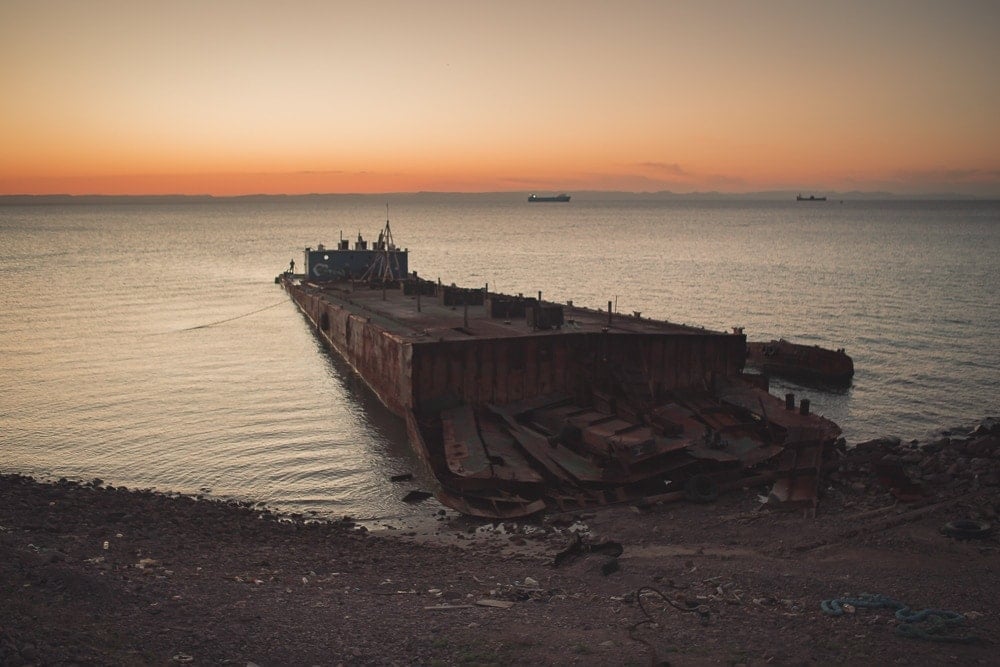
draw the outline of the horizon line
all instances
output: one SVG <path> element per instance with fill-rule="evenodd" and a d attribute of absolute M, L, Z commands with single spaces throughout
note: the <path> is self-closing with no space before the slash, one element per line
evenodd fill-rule
<path fill-rule="evenodd" d="M 65 193 L 18 193 L 0 194 L 0 201 L 21 200 L 144 199 L 181 199 L 226 200 L 257 198 L 364 197 L 441 195 L 452 196 L 522 195 L 533 193 L 529 190 L 487 190 L 474 192 L 447 190 L 392 191 L 376 192 L 249 193 L 241 194 L 177 193 L 138 193 L 126 194 L 92 193 L 75 194 Z M 881 190 L 855 190 L 843 191 L 779 189 L 744 192 L 728 192 L 713 190 L 679 192 L 670 190 L 645 191 L 588 189 L 574 191 L 572 196 L 587 195 L 624 195 L 636 197 L 658 197 L 686 198 L 705 197 L 734 199 L 745 198 L 785 198 L 804 193 L 839 199 L 854 197 L 918 200 L 932 199 L 977 200 L 1000 200 L 1000 193 L 984 195 L 950 192 L 926 193 L 899 193 Z"/>

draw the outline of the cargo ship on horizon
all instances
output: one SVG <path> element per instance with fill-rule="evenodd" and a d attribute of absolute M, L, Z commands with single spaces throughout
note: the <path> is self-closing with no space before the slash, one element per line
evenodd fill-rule
<path fill-rule="evenodd" d="M 571 198 L 570 195 L 564 193 L 559 195 L 549 196 L 542 196 L 534 194 L 529 195 L 528 200 L 530 202 L 569 202 Z"/>

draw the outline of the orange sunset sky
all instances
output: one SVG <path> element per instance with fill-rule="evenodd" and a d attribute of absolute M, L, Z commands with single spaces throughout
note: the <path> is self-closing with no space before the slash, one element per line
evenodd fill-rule
<path fill-rule="evenodd" d="M 1 0 L 0 5 L 0 194 L 217 194 L 340 192 L 657 190 L 735 192 L 884 190 L 902 194 L 955 193 L 1000 197 L 1000 3 L 995 0 L 735 1 L 457 1 Z"/>

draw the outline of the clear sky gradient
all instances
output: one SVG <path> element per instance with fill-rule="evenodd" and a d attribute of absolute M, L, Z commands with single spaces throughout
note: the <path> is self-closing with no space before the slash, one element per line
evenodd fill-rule
<path fill-rule="evenodd" d="M 639 191 L 886 190 L 903 194 L 950 192 L 1000 197 L 1000 3 L 995 0 L 685 1 L 498 1 L 1 0 L 0 13 L 0 194 L 211 194 L 440 191 L 577 191 L 587 189 Z"/>

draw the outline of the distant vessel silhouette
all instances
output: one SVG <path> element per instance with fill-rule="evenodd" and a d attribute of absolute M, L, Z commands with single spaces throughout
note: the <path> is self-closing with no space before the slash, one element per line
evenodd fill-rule
<path fill-rule="evenodd" d="M 528 200 L 530 202 L 570 202 L 570 195 L 564 193 L 553 196 L 540 196 L 533 194 L 529 195 Z"/>
<path fill-rule="evenodd" d="M 796 201 L 826 201 L 827 199 L 825 196 L 821 197 L 816 197 L 812 195 L 808 196 L 809 197 L 804 197 L 800 194 L 796 196 Z"/>

